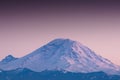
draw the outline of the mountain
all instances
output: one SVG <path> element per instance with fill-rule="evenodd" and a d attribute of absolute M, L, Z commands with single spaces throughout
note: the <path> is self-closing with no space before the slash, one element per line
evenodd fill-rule
<path fill-rule="evenodd" d="M 61 71 L 65 72 L 82 73 L 100 72 L 101 71 L 106 73 L 109 74 L 115 74 L 120 75 L 120 67 L 114 64 L 110 61 L 98 55 L 90 49 L 82 44 L 76 41 L 75 41 L 68 39 L 56 39 L 41 47 L 29 54 L 23 57 L 9 62 L 10 63 L 0 65 L 0 69 L 3 70 L 7 71 L 10 70 L 15 70 L 20 68 L 22 69 L 26 68 L 36 72 L 41 72 L 46 70 L 51 71 Z"/>
<path fill-rule="evenodd" d="M 16 58 L 11 55 L 6 56 L 1 62 L 0 60 L 0 64 L 5 64 L 12 61 L 16 60 L 18 58 Z"/>

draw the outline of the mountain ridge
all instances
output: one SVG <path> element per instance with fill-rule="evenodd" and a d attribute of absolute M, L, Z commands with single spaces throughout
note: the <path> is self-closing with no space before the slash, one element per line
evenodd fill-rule
<path fill-rule="evenodd" d="M 17 58 L 11 55 L 7 55 L 5 58 L 0 61 L 1 64 L 4 64 L 15 60 L 19 58 Z"/>
<path fill-rule="evenodd" d="M 21 69 L 23 70 L 18 70 L 4 71 L 0 73 L 0 79 L 7 80 L 120 80 L 120 76 L 116 75 L 107 75 L 107 74 L 103 72 L 99 72 L 85 73 L 79 73 L 65 72 L 65 73 L 61 71 L 46 71 L 48 70 L 40 72 L 35 72 L 28 69 Z"/>

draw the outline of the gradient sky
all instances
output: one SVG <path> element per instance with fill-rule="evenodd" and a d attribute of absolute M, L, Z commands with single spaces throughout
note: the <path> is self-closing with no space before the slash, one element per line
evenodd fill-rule
<path fill-rule="evenodd" d="M 47 0 L 43 1 L 44 0 L 36 1 L 31 1 L 33 0 L 27 1 L 21 1 L 17 0 L 19 1 L 9 2 L 5 2 L 1 3 L 0 10 L 1 8 L 0 15 L 0 60 L 2 59 L 9 54 L 11 54 L 16 57 L 21 57 L 27 54 L 56 38 L 70 38 L 70 39 L 78 41 L 83 44 L 87 46 L 98 54 L 106 58 L 119 65 L 120 65 L 120 14 L 119 7 L 120 7 L 117 3 L 109 2 L 109 4 L 106 2 L 99 2 L 99 0 L 96 2 L 86 2 L 81 0 L 81 3 L 79 0 L 79 2 L 63 0 L 54 2 L 56 0 L 52 0 L 53 2 Z"/>

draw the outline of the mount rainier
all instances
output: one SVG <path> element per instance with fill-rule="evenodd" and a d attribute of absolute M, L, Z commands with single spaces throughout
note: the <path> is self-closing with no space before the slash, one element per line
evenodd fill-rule
<path fill-rule="evenodd" d="M 9 57 L 4 59 L 0 62 L 0 70 L 7 71 L 21 69 L 27 69 L 31 70 L 35 72 L 40 72 L 48 70 L 49 71 L 60 71 L 76 73 L 86 73 L 97 72 L 101 72 L 101 71 L 107 74 L 109 74 L 120 75 L 120 66 L 116 65 L 110 61 L 104 58 L 99 55 L 98 55 L 93 51 L 87 47 L 80 43 L 79 42 L 68 39 L 56 39 L 41 47 L 29 54 L 20 58 L 15 58 L 11 56 L 7 56 Z"/>

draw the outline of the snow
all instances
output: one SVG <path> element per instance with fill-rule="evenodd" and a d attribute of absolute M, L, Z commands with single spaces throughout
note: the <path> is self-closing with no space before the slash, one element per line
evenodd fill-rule
<path fill-rule="evenodd" d="M 23 57 L 16 60 L 10 62 L 6 64 L 0 64 L 0 69 L 6 70 L 10 70 L 20 68 L 27 68 L 37 72 L 40 72 L 46 70 L 63 70 L 73 72 L 82 72 L 86 73 L 91 72 L 101 71 L 112 74 L 116 74 L 119 73 L 120 69 L 120 67 L 114 64 L 108 60 L 98 55 L 93 51 L 87 47 L 76 41 L 75 41 L 68 39 L 56 39 L 41 47 L 29 54 Z"/>

